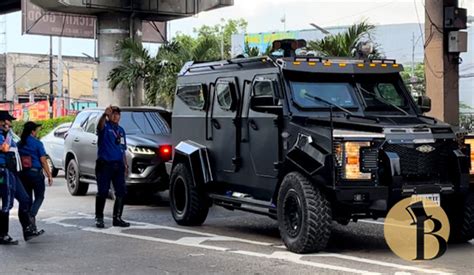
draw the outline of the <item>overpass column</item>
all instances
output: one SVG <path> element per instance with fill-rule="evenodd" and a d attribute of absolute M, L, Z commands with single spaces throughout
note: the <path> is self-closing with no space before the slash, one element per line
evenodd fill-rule
<path fill-rule="evenodd" d="M 110 71 L 119 65 L 121 60 L 117 56 L 116 51 L 118 42 L 132 36 L 136 39 L 141 42 L 141 21 L 138 19 L 133 19 L 125 13 L 103 13 L 98 16 L 98 57 L 99 61 L 98 70 L 98 82 L 99 86 L 98 99 L 99 106 L 106 106 L 110 104 L 124 106 L 130 106 L 130 92 L 127 88 L 120 85 L 113 91 L 109 88 L 107 79 Z M 141 89 L 134 88 L 134 93 L 138 95 L 133 96 L 134 105 L 141 105 Z"/>
<path fill-rule="evenodd" d="M 448 53 L 447 46 L 447 35 L 449 31 L 444 29 L 444 7 L 449 6 L 458 6 L 457 0 L 430 0 L 425 2 L 426 7 L 425 22 L 425 64 L 426 86 L 426 92 L 433 102 L 432 111 L 428 114 L 448 123 L 455 125 L 459 125 L 459 66 L 457 56 Z"/>

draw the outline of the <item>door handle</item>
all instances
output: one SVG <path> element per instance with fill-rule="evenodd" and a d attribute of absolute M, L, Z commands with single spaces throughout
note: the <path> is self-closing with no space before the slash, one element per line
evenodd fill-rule
<path fill-rule="evenodd" d="M 79 142 L 81 140 L 79 138 L 75 138 L 74 141 L 75 142 Z"/>
<path fill-rule="evenodd" d="M 92 145 L 97 145 L 97 141 L 95 140 L 93 140 L 92 143 Z"/>
<path fill-rule="evenodd" d="M 219 123 L 216 119 L 211 119 L 211 122 L 214 128 L 219 129 L 221 129 L 221 127 Z"/>
<path fill-rule="evenodd" d="M 249 123 L 249 125 L 253 130 L 258 131 L 259 127 L 258 129 L 258 126 L 254 120 L 250 120 Z"/>

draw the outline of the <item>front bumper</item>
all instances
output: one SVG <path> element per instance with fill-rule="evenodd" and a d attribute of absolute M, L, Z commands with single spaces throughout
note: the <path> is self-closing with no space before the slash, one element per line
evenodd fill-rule
<path fill-rule="evenodd" d="M 438 171 L 434 168 L 436 163 L 432 155 L 430 160 L 433 168 L 429 170 L 424 170 L 427 164 L 419 161 L 413 163 L 418 164 L 423 168 L 416 169 L 412 167 L 407 167 L 407 163 L 402 162 L 407 159 L 405 155 L 389 152 L 380 151 L 377 162 L 377 167 L 374 167 L 372 180 L 363 182 L 347 181 L 337 181 L 332 191 L 334 191 L 334 203 L 347 212 L 358 213 L 371 213 L 378 212 L 382 217 L 381 213 L 385 213 L 395 204 L 399 201 L 412 195 L 425 194 L 440 194 L 443 202 L 443 197 L 449 200 L 456 198 L 465 196 L 474 183 L 470 183 L 469 170 L 469 157 L 459 150 L 454 150 L 445 156 L 442 163 L 449 163 L 443 169 L 442 173 Z M 426 177 L 418 177 L 412 173 L 407 173 L 407 171 L 417 171 L 430 176 Z M 432 176 L 437 173 L 441 176 Z"/>
<path fill-rule="evenodd" d="M 146 156 L 148 155 L 137 155 L 129 153 L 127 157 L 128 164 L 129 168 L 129 173 L 126 179 L 126 183 L 127 187 L 135 188 L 140 189 L 147 189 L 153 192 L 167 190 L 169 186 L 169 174 L 167 171 L 165 162 L 163 162 L 154 155 Z"/>

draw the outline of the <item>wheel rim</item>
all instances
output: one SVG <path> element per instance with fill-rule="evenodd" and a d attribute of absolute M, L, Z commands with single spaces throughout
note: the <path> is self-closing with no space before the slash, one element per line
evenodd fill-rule
<path fill-rule="evenodd" d="M 73 164 L 71 163 L 68 168 L 67 179 L 68 177 L 68 185 L 72 191 L 73 190 L 76 188 L 76 178 L 77 180 L 76 170 Z"/>
<path fill-rule="evenodd" d="M 176 211 L 179 215 L 183 214 L 185 210 L 187 201 L 186 198 L 187 198 L 186 194 L 187 188 L 186 190 L 186 185 L 184 181 L 181 177 L 179 177 L 175 180 L 174 184 L 173 193 L 173 200 Z"/>
<path fill-rule="evenodd" d="M 303 214 L 302 209 L 301 202 L 297 194 L 294 190 L 290 190 L 287 194 L 284 201 L 284 215 L 285 223 L 284 221 L 286 231 L 290 237 L 294 238 L 297 237 L 301 230 L 302 224 Z"/>

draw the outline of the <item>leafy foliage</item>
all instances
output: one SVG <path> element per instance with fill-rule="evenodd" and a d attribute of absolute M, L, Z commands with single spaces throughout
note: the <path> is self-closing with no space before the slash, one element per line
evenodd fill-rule
<path fill-rule="evenodd" d="M 63 117 L 45 120 L 36 122 L 42 125 L 39 134 L 38 132 L 38 137 L 40 138 L 46 135 L 56 127 L 63 123 L 70 122 L 74 121 L 74 116 L 65 116 L 67 117 Z M 23 131 L 23 125 L 27 122 L 23 121 L 13 121 L 12 124 L 12 130 L 19 136 L 20 136 L 22 131 Z"/>
<path fill-rule="evenodd" d="M 221 46 L 223 40 L 224 50 L 224 59 L 230 58 L 231 42 L 231 35 L 237 33 L 246 31 L 247 23 L 244 19 L 223 21 L 223 25 L 207 26 L 205 25 L 193 31 L 198 35 L 194 37 L 187 35 L 179 34 L 170 42 L 161 46 L 156 56 L 153 57 L 141 44 L 127 38 L 118 44 L 117 53 L 121 60 L 121 64 L 112 70 L 108 76 L 109 86 L 112 90 L 116 89 L 119 85 L 124 85 L 131 93 L 135 87 L 137 81 L 143 80 L 146 99 L 146 103 L 150 105 L 160 105 L 169 108 L 172 104 L 176 87 L 176 80 L 179 72 L 186 62 L 191 61 L 206 61 L 219 60 L 221 57 Z"/>
<path fill-rule="evenodd" d="M 414 77 L 412 77 L 412 66 L 406 66 L 404 71 L 402 72 L 401 73 L 402 79 L 409 89 L 412 95 L 412 96 L 417 97 L 425 94 L 426 93 L 426 89 L 425 72 L 424 70 L 425 68 L 423 63 L 419 63 L 417 64 L 416 64 L 413 71 L 414 71 Z"/>
<path fill-rule="evenodd" d="M 366 38 L 370 38 L 373 33 L 375 29 L 374 25 L 370 24 L 366 21 L 362 21 L 349 27 L 345 32 L 334 34 L 330 34 L 326 36 L 321 40 L 311 41 L 308 42 L 308 49 L 314 51 L 318 52 L 319 55 L 324 56 L 344 57 L 348 57 L 352 56 L 352 52 L 358 43 L 364 41 L 362 40 Z M 377 49 L 378 45 L 375 45 L 375 54 L 378 54 L 379 50 Z"/>

